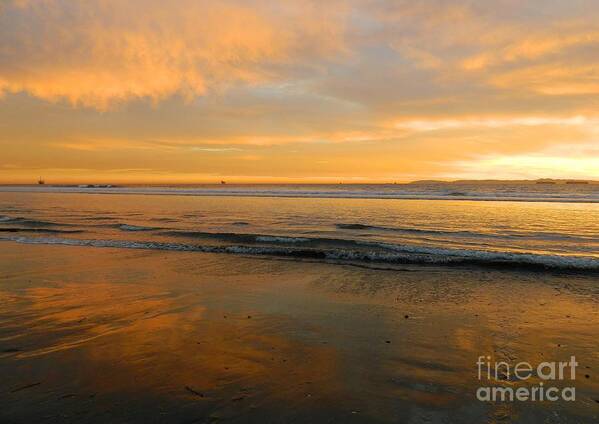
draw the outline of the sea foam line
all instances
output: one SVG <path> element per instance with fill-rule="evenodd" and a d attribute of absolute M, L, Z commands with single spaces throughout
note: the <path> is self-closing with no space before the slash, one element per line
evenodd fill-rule
<path fill-rule="evenodd" d="M 549 255 L 452 249 L 377 243 L 363 243 L 364 247 L 371 248 L 362 250 L 340 249 L 314 249 L 306 248 L 232 245 L 226 246 L 196 245 L 160 242 L 90 239 L 74 239 L 51 237 L 0 237 L 0 241 L 9 241 L 28 244 L 41 244 L 111 248 L 160 250 L 251 255 L 259 255 L 282 256 L 295 258 L 318 259 L 337 261 L 368 262 L 399 264 L 468 265 L 532 269 L 582 271 L 599 272 L 599 259 L 590 257 Z M 371 250 L 378 248 L 387 250 Z"/>

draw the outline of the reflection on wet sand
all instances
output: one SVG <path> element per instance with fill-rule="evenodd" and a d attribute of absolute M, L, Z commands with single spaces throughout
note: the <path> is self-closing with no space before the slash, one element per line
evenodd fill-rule
<path fill-rule="evenodd" d="M 389 272 L 344 266 L 189 253 L 132 252 L 106 249 L 2 244 L 0 324 L 0 401 L 7 406 L 0 414 L 5 420 L 34 421 L 42 416 L 51 421 L 92 422 L 123 422 L 133 420 L 152 422 L 256 421 L 343 422 L 542 422 L 556 417 L 567 422 L 591 422 L 598 413 L 599 386 L 593 373 L 599 368 L 596 340 L 599 335 L 599 294 L 594 281 L 581 277 L 529 274 L 433 268 Z M 576 404 L 486 404 L 475 400 L 477 356 L 488 354 L 499 360 L 561 360 L 575 354 L 581 365 Z"/>

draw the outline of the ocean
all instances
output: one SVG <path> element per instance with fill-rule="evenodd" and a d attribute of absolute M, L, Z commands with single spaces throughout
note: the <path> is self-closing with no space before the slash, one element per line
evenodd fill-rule
<path fill-rule="evenodd" d="M 599 184 L 521 184 L 423 183 L 400 185 L 286 185 L 164 186 L 98 187 L 0 187 L 0 240 L 19 242 L 125 248 L 209 252 L 243 255 L 256 255 L 392 266 L 410 264 L 441 264 L 451 266 L 492 266 L 580 271 L 599 271 Z"/>
<path fill-rule="evenodd" d="M 309 186 L 227 186 L 36 187 L 0 186 L 0 422 L 62 422 L 85 423 L 128 422 L 167 423 L 207 422 L 260 423 L 270 422 L 349 423 L 590 423 L 599 421 L 599 209 L 597 185 L 466 185 L 426 184 L 420 187 L 347 185 Z M 509 373 L 487 374 L 492 362 L 511 369 L 521 362 L 531 365 L 570 363 L 575 357 L 574 379 L 545 378 L 538 370 L 524 381 Z M 533 391 L 541 387 L 559 394 L 555 400 L 500 400 L 480 397 L 481 389 Z"/>

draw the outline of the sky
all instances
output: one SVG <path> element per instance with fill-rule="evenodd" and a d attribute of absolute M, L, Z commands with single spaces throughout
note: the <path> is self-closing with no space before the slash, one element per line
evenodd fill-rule
<path fill-rule="evenodd" d="M 326 0 L 86 0 L 0 0 L 0 183 L 31 183 L 41 176 L 51 183 L 173 183 L 238 182 L 401 182 L 422 179 L 468 179 L 599 178 L 599 3 L 595 0 L 453 0 Z"/>

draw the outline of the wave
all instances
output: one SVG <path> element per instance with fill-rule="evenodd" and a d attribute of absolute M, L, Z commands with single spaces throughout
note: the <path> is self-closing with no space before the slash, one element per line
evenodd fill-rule
<path fill-rule="evenodd" d="M 334 225 L 339 229 L 364 230 L 374 230 L 398 232 L 402 233 L 425 234 L 431 235 L 442 234 L 454 235 L 477 236 L 484 236 L 487 234 L 478 233 L 467 231 L 436 230 L 421 229 L 413 228 L 391 227 L 377 226 L 355 223 L 346 224 L 342 223 L 339 223 Z"/>
<path fill-rule="evenodd" d="M 28 228 L 12 227 L 7 228 L 0 228 L 0 233 L 4 232 L 13 233 L 25 232 L 32 233 L 60 233 L 64 234 L 83 233 L 83 230 L 67 230 L 48 228 Z"/>
<path fill-rule="evenodd" d="M 108 221 L 115 220 L 115 217 L 107 216 L 92 216 L 90 217 L 83 217 L 82 219 L 86 220 L 87 221 Z"/>
<path fill-rule="evenodd" d="M 164 231 L 159 234 L 176 237 L 194 238 L 218 240 L 226 242 L 237 243 L 255 243 L 258 236 L 254 234 L 234 233 L 218 233 L 198 231 L 173 230 L 171 231 Z"/>
<path fill-rule="evenodd" d="M 13 217 L 2 215 L 0 218 L 0 223 L 4 224 L 8 224 L 12 225 L 13 224 L 36 227 L 49 226 L 66 225 L 52 222 L 30 219 L 22 217 Z"/>
<path fill-rule="evenodd" d="M 501 233 L 506 235 L 505 237 L 517 238 L 534 239 L 544 240 L 565 241 L 599 242 L 599 234 L 595 235 L 579 235 L 563 233 L 544 232 L 540 231 L 534 232 L 523 232 L 509 231 L 505 231 Z"/>
<path fill-rule="evenodd" d="M 570 234 L 546 232 L 527 232 L 505 231 L 498 233 L 484 233 L 460 230 L 456 231 L 448 230 L 438 230 L 411 228 L 378 226 L 355 223 L 338 223 L 334 225 L 339 229 L 370 231 L 368 230 L 385 231 L 411 234 L 434 235 L 445 235 L 462 237 L 483 238 L 508 239 L 512 238 L 525 239 L 552 240 L 558 241 L 562 240 L 583 241 L 599 241 L 599 236 L 578 235 Z"/>
<path fill-rule="evenodd" d="M 340 262 L 365 262 L 395 264 L 421 264 L 434 265 L 496 267 L 520 270 L 547 270 L 589 272 L 599 273 L 599 259 L 590 257 L 550 255 L 456 249 L 376 243 L 364 243 L 361 249 L 326 249 L 310 248 L 235 245 L 220 246 L 142 241 L 75 239 L 48 237 L 18 237 L 0 237 L 0 240 L 31 244 L 46 244 L 111 248 L 160 250 L 253 255 L 280 256 L 294 258 L 317 259 Z"/>
<path fill-rule="evenodd" d="M 403 245 L 367 240 L 326 237 L 305 237 L 242 233 L 172 230 L 159 233 L 166 236 L 208 240 L 217 240 L 221 242 L 253 245 L 257 244 L 302 246 L 312 248 L 351 249 L 359 249 L 368 248 L 397 251 L 398 245 L 410 251 L 410 245 L 402 244 Z M 492 235 L 463 231 L 459 232 L 382 227 L 370 226 L 359 224 L 348 224 L 352 228 L 381 229 L 395 231 L 404 231 L 409 233 L 426 234 L 448 234 L 453 235 L 457 234 L 483 238 L 483 237 L 506 238 L 499 235 Z M 430 243 L 437 243 L 452 244 L 457 243 L 461 246 L 472 246 L 479 249 L 491 246 L 484 243 L 461 240 L 440 239 L 419 237 L 418 240 Z M 577 237 L 565 235 L 563 239 L 582 241 L 586 242 L 596 240 L 592 238 Z M 595 248 L 591 247 L 588 249 L 578 249 L 578 253 L 587 251 L 594 252 Z M 426 246 L 418 245 L 418 249 L 425 251 Z M 453 248 L 444 253 L 460 251 Z"/>
<path fill-rule="evenodd" d="M 329 245 L 340 246 L 357 245 L 358 241 L 332 238 L 302 237 L 273 235 L 245 233 L 235 233 L 225 232 L 221 233 L 197 231 L 165 231 L 160 234 L 169 236 L 217 240 L 227 242 L 234 243 L 257 244 L 255 243 L 282 244 Z"/>
<path fill-rule="evenodd" d="M 400 185 L 396 187 L 382 186 L 359 186 L 345 185 L 341 188 L 328 186 L 290 189 L 289 186 L 271 187 L 270 189 L 253 187 L 205 188 L 157 187 L 124 187 L 102 188 L 88 188 L 53 186 L 40 187 L 34 186 L 6 186 L 0 187 L 0 191 L 7 192 L 39 192 L 136 195 L 214 196 L 253 197 L 327 198 L 388 199 L 495 201 L 542 202 L 584 203 L 599 203 L 599 191 L 596 184 L 586 186 L 586 192 L 565 191 L 562 185 L 556 186 L 558 191 L 539 191 L 539 187 L 518 187 L 522 191 L 494 189 L 489 186 L 479 186 L 467 191 L 449 191 L 445 188 L 440 186 L 408 186 Z"/>
<path fill-rule="evenodd" d="M 127 232 L 148 231 L 153 231 L 161 228 L 155 227 L 144 226 L 122 223 L 116 223 L 114 224 L 99 224 L 95 226 L 97 227 L 108 228 L 112 228 Z"/>
<path fill-rule="evenodd" d="M 313 241 L 316 239 L 310 238 L 295 237 L 277 236 L 257 236 L 256 239 L 257 242 L 276 243 L 301 243 Z"/>
<path fill-rule="evenodd" d="M 158 228 L 152 227 L 140 226 L 136 225 L 126 224 L 117 224 L 116 227 L 117 228 L 123 231 L 129 231 L 133 232 L 138 231 L 150 231 L 155 230 Z"/>
<path fill-rule="evenodd" d="M 151 221 L 159 222 L 172 223 L 179 222 L 179 220 L 172 218 L 165 217 L 161 217 L 159 218 L 150 218 Z"/>

